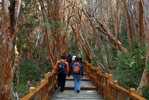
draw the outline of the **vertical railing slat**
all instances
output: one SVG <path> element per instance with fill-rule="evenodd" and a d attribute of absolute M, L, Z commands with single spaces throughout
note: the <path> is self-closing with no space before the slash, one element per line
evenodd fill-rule
<path fill-rule="evenodd" d="M 107 88 L 107 81 L 108 73 L 105 73 L 105 81 L 104 94 L 104 99 L 106 99 L 107 95 L 107 91 L 108 93 Z"/>
<path fill-rule="evenodd" d="M 117 100 L 117 90 L 118 89 L 114 88 L 114 99 Z M 117 80 L 116 82 L 115 80 L 113 83 L 114 86 L 118 84 Z"/>

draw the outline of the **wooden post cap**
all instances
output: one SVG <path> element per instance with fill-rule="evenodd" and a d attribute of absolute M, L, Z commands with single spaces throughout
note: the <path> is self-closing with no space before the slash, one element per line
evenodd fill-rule
<path fill-rule="evenodd" d="M 45 80 L 48 80 L 48 73 L 46 73 L 45 76 Z"/>
<path fill-rule="evenodd" d="M 136 92 L 135 88 L 131 88 L 129 91 L 130 94 L 136 94 Z"/>
<path fill-rule="evenodd" d="M 30 87 L 30 93 L 34 93 L 35 91 L 35 87 Z"/>
<path fill-rule="evenodd" d="M 108 73 L 105 73 L 105 76 L 108 77 Z"/>
<path fill-rule="evenodd" d="M 48 72 L 48 75 L 52 74 L 50 73 L 52 72 Z"/>
<path fill-rule="evenodd" d="M 115 85 L 119 84 L 118 83 L 118 81 L 116 80 L 112 83 Z"/>

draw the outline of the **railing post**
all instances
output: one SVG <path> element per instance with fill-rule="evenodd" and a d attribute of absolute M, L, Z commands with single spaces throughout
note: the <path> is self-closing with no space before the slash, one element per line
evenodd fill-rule
<path fill-rule="evenodd" d="M 97 71 L 97 78 L 98 86 L 97 90 L 100 95 L 100 80 L 99 79 L 100 75 L 100 71 Z"/>
<path fill-rule="evenodd" d="M 89 64 L 88 67 L 88 73 L 90 80 L 91 78 L 91 64 Z"/>
<path fill-rule="evenodd" d="M 120 95 L 120 100 L 124 100 L 124 94 L 121 90 Z"/>
<path fill-rule="evenodd" d="M 30 87 L 30 93 L 35 93 L 36 91 L 35 87 Z"/>
<path fill-rule="evenodd" d="M 36 88 L 34 87 L 30 87 L 30 93 L 35 94 L 36 92 Z M 32 100 L 36 99 L 36 97 L 35 95 L 32 99 L 34 99 Z"/>
<path fill-rule="evenodd" d="M 85 64 L 86 69 L 85 67 L 86 73 L 89 77 L 89 63 L 87 61 Z"/>
<path fill-rule="evenodd" d="M 87 71 L 87 64 L 88 62 L 87 61 L 83 61 L 83 66 L 82 66 L 85 71 L 86 73 Z"/>
<path fill-rule="evenodd" d="M 114 99 L 117 100 L 117 91 L 115 87 L 114 88 Z M 114 86 L 118 84 L 117 80 L 116 79 L 113 83 Z"/>
<path fill-rule="evenodd" d="M 51 80 L 50 81 L 51 73 L 52 72 L 48 72 L 48 87 L 51 85 L 49 84 Z"/>
<path fill-rule="evenodd" d="M 43 97 L 41 92 L 39 92 L 38 94 L 38 98 L 37 96 L 38 100 L 41 100 L 41 97 Z M 46 80 L 41 80 L 41 84 L 43 84 L 45 81 Z"/>
<path fill-rule="evenodd" d="M 45 75 L 45 79 L 47 82 L 48 78 L 48 73 L 46 73 Z"/>
<path fill-rule="evenodd" d="M 109 83 L 108 94 L 110 94 L 111 96 L 112 92 L 112 87 L 111 86 L 113 77 L 112 74 L 109 74 Z"/>
<path fill-rule="evenodd" d="M 107 81 L 108 73 L 105 73 L 105 80 L 104 93 L 104 99 L 106 99 L 107 95 Z"/>
<path fill-rule="evenodd" d="M 94 80 L 95 82 L 94 77 L 95 72 L 94 74 L 94 69 L 92 65 L 91 64 L 90 73 L 90 79 L 94 86 L 95 84 Z"/>
<path fill-rule="evenodd" d="M 101 77 L 102 72 L 99 71 L 99 79 L 100 85 L 99 92 L 101 96 L 102 94 L 102 75 Z"/>
<path fill-rule="evenodd" d="M 130 88 L 129 93 L 129 100 L 131 100 L 131 96 L 132 94 L 136 94 L 136 92 L 135 88 Z"/>
<path fill-rule="evenodd" d="M 96 67 L 93 68 L 94 72 L 94 76 L 93 74 L 94 78 L 94 84 L 97 90 L 98 86 L 97 76 L 97 72 L 98 68 Z"/>
<path fill-rule="evenodd" d="M 43 90 L 43 94 L 45 97 L 47 90 L 48 92 L 48 85 L 46 85 Z M 47 72 L 45 75 L 45 81 L 48 81 L 48 76 L 49 76 Z"/>
<path fill-rule="evenodd" d="M 48 75 L 52 74 L 50 73 L 52 72 L 48 72 Z"/>
<path fill-rule="evenodd" d="M 96 84 L 96 88 L 98 92 L 98 86 L 99 84 L 98 79 L 98 75 L 99 69 L 100 68 L 96 67 L 96 80 L 95 78 Z"/>
<path fill-rule="evenodd" d="M 55 71 L 53 69 L 52 74 L 52 95 L 54 92 L 55 88 L 54 84 L 55 78 L 54 80 L 55 75 Z"/>

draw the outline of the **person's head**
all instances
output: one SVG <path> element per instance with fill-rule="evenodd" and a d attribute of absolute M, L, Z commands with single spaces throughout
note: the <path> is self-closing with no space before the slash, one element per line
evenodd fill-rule
<path fill-rule="evenodd" d="M 82 61 L 82 57 L 78 58 L 81 60 L 79 61 Z"/>
<path fill-rule="evenodd" d="M 62 54 L 61 59 L 65 59 L 67 58 L 63 55 Z"/>
<path fill-rule="evenodd" d="M 67 60 L 69 58 L 72 58 L 71 54 L 68 54 L 67 56 Z"/>
<path fill-rule="evenodd" d="M 77 57 L 76 56 L 75 61 L 79 61 L 79 57 Z"/>
<path fill-rule="evenodd" d="M 67 57 L 67 61 L 70 62 L 72 61 L 72 57 L 71 54 L 68 54 Z"/>

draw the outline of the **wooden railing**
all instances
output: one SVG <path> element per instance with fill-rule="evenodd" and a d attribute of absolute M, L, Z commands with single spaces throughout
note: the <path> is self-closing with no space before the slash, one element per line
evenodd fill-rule
<path fill-rule="evenodd" d="M 22 100 L 50 100 L 51 97 L 55 90 L 57 81 L 56 80 L 56 73 L 54 70 L 51 72 L 49 72 L 45 74 L 45 79 L 41 81 L 40 87 L 39 85 L 37 88 L 33 87 L 30 88 L 30 93 L 26 95 L 26 96 L 21 99 Z"/>
<path fill-rule="evenodd" d="M 113 81 L 113 77 L 112 74 L 108 74 L 108 73 L 103 74 L 98 67 L 94 67 L 86 61 L 83 61 L 83 68 L 93 84 L 95 85 L 97 90 L 99 94 L 103 96 L 104 100 L 146 100 L 146 99 L 136 94 L 136 92 L 134 88 L 132 88 L 129 90 L 126 89 L 120 86 L 119 86 L 117 81 Z M 55 90 L 57 81 L 56 78 L 56 73 L 54 70 L 51 72 L 49 72 L 45 74 L 45 79 L 41 81 L 41 83 L 37 88 L 33 87 L 30 88 L 30 93 L 29 93 L 24 97 L 20 100 L 50 100 Z"/>
<path fill-rule="evenodd" d="M 87 74 L 91 81 L 96 87 L 99 94 L 103 96 L 104 100 L 146 100 L 146 99 L 136 94 L 136 90 L 133 88 L 132 88 L 129 90 L 126 89 L 120 86 L 119 86 L 117 81 L 113 81 L 113 77 L 112 74 L 105 73 L 105 74 L 102 73 L 99 68 L 91 66 L 93 65 L 91 63 L 90 65 L 87 61 L 83 61 L 83 68 Z"/>

